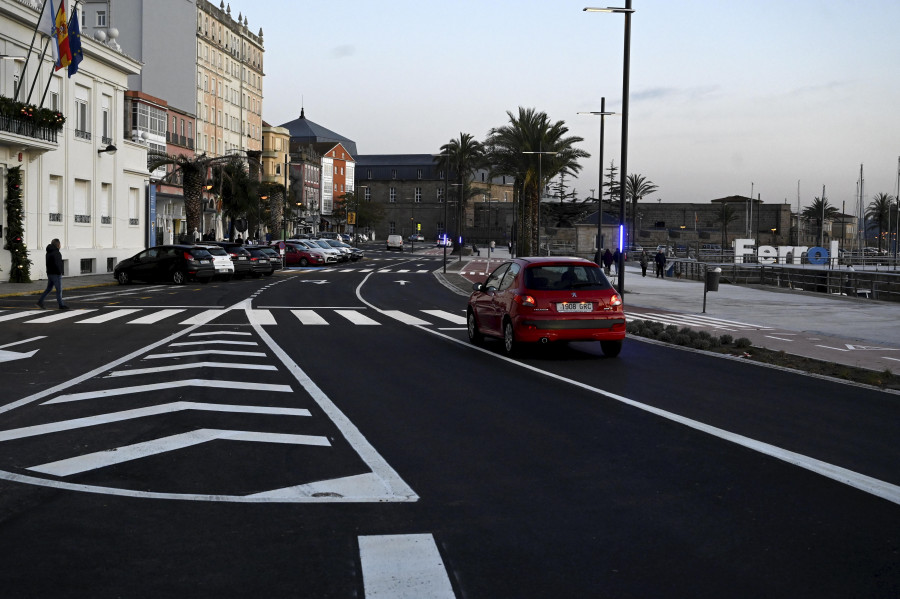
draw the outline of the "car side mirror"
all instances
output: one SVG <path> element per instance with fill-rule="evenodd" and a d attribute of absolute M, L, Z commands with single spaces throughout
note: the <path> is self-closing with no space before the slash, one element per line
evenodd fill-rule
<path fill-rule="evenodd" d="M 479 283 L 481 282 L 477 283 L 474 283 L 472 287 L 474 291 L 480 291 L 482 290 L 484 286 L 483 283 Z"/>

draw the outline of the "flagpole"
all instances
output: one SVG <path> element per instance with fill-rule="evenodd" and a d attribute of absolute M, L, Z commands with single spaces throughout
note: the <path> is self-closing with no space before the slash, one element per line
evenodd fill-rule
<path fill-rule="evenodd" d="M 22 70 L 23 77 L 19 81 L 14 89 L 14 95 L 13 100 L 18 102 L 18 95 L 24 81 L 24 73 L 26 72 L 34 46 L 38 30 L 42 21 L 43 13 L 46 7 L 48 0 L 44 0 L 36 23 L 28 53 L 24 64 Z M 46 46 L 45 44 L 44 53 L 46 50 Z M 43 59 L 43 53 L 42 55 L 42 61 Z"/>
<path fill-rule="evenodd" d="M 26 104 L 30 103 L 31 98 L 36 84 L 40 76 L 44 58 L 46 54 L 47 48 L 52 40 L 48 37 L 44 45 L 36 72 L 35 76 L 30 87 L 27 99 L 25 101 Z M 40 105 L 42 106 L 43 102 L 43 97 Z M 52 71 L 51 76 L 52 78 Z"/>

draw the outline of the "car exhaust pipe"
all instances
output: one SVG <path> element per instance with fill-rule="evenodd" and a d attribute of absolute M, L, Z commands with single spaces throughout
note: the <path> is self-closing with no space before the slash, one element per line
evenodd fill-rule
<path fill-rule="evenodd" d="M 541 344 L 547 344 L 549 340 L 547 337 L 544 337 L 540 339 Z"/>

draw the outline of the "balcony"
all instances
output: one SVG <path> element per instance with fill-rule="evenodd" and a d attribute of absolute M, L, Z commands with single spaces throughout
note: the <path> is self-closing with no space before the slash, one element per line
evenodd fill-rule
<path fill-rule="evenodd" d="M 60 213 L 50 213 L 48 214 L 49 220 L 49 222 L 57 222 L 61 223 L 62 221 L 62 214 Z"/>
<path fill-rule="evenodd" d="M 92 136 L 91 132 L 77 129 L 75 129 L 74 132 L 75 138 L 80 139 L 91 140 Z"/>
<path fill-rule="evenodd" d="M 91 215 L 80 215 L 76 214 L 75 216 L 74 214 L 74 222 L 76 223 L 87 224 L 91 223 Z"/>
<path fill-rule="evenodd" d="M 6 115 L 0 115 L 0 146 L 7 146 L 15 148 L 15 151 L 26 150 L 36 151 L 40 153 L 57 149 L 57 131 L 49 127 L 36 125 L 34 122 Z"/>

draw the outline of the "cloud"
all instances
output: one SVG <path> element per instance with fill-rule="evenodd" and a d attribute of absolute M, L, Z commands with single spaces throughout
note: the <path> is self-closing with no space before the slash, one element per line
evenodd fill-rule
<path fill-rule="evenodd" d="M 355 55 L 356 51 L 354 45 L 341 45 L 335 47 L 331 50 L 331 54 L 332 58 L 337 59 L 346 58 Z"/>
<path fill-rule="evenodd" d="M 631 93 L 631 100 L 638 102 L 645 101 L 684 99 L 695 100 L 713 93 L 718 90 L 718 86 L 698 86 L 696 87 L 684 88 L 660 87 L 641 90 Z"/>

